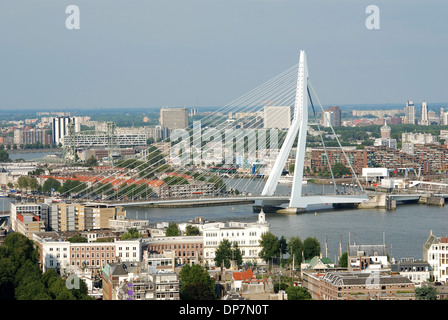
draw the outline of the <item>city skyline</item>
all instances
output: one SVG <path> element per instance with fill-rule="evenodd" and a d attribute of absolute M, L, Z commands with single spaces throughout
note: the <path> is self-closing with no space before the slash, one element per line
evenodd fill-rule
<path fill-rule="evenodd" d="M 310 77 L 324 105 L 403 103 L 408 100 L 446 103 L 445 76 L 448 66 L 443 55 L 447 48 L 447 23 L 443 14 L 448 6 L 442 1 L 396 1 L 392 3 L 377 1 L 381 20 L 380 30 L 369 30 L 366 25 L 368 3 L 349 1 L 338 3 L 327 1 L 315 1 L 311 4 L 292 1 L 242 1 L 210 2 L 192 0 L 188 2 L 161 3 L 137 1 L 132 8 L 118 1 L 109 1 L 107 7 L 81 0 L 76 3 L 80 11 L 80 30 L 67 30 L 65 23 L 69 15 L 64 12 L 71 3 L 67 1 L 38 4 L 28 1 L 3 3 L 0 15 L 0 28 L 7 31 L 0 36 L 4 49 L 0 56 L 6 63 L 0 81 L 1 109 L 86 108 L 160 108 L 164 106 L 217 106 L 225 104 L 297 63 L 299 49 L 307 51 L 311 73 Z"/>

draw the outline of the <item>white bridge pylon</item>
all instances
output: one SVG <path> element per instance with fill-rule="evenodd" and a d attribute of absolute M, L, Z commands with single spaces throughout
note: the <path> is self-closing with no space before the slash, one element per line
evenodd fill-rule
<path fill-rule="evenodd" d="M 307 206 L 313 204 L 334 203 L 360 203 L 368 200 L 368 195 L 341 195 L 319 196 L 302 196 L 302 185 L 308 120 L 308 81 L 309 75 L 305 51 L 301 50 L 299 59 L 298 74 L 295 102 L 292 122 L 278 156 L 273 166 L 263 190 L 261 196 L 273 196 L 277 187 L 278 182 L 296 137 L 297 137 L 297 149 L 295 163 L 294 175 L 289 204 L 289 208 L 294 209 L 306 209 Z M 260 200 L 256 203 L 261 206 L 266 205 L 279 205 L 280 201 L 264 200 Z"/>

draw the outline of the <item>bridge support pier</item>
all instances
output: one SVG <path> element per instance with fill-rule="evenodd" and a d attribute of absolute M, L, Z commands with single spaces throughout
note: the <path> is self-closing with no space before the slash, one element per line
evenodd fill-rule
<path fill-rule="evenodd" d="M 285 207 L 287 208 L 283 208 L 277 211 L 277 213 L 288 214 L 296 214 L 305 212 L 307 210 L 304 208 L 299 208 L 289 207 Z"/>

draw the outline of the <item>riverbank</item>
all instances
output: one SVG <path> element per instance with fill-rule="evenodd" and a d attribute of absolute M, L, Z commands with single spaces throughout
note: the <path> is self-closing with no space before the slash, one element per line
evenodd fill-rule
<path fill-rule="evenodd" d="M 12 154 L 31 153 L 62 153 L 62 148 L 44 148 L 42 149 L 20 149 L 10 150 L 6 150 L 8 154 Z"/>

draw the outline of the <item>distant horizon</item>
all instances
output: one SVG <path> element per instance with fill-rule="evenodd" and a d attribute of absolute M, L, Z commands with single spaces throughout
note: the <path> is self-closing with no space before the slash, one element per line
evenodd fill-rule
<path fill-rule="evenodd" d="M 144 111 L 153 112 L 158 111 L 163 108 L 167 108 L 208 109 L 217 109 L 225 107 L 223 106 L 172 106 L 150 107 L 145 107 L 140 107 L 66 107 L 68 108 L 60 107 L 36 108 L 17 108 L 8 110 L 0 109 L 0 113 L 26 113 L 49 112 L 68 112 L 87 111 L 90 113 L 97 111 L 119 111 L 122 113 L 133 111 Z M 326 104 L 322 107 L 336 106 L 349 108 L 355 108 L 357 107 L 366 110 L 374 107 L 382 109 L 387 108 L 405 108 L 405 102 L 403 103 L 380 103 L 346 104 Z M 409 99 L 414 102 L 416 109 L 421 102 L 427 102 L 428 108 L 430 109 L 432 105 L 446 105 L 448 108 L 448 102 L 439 102 L 417 101 Z"/>

